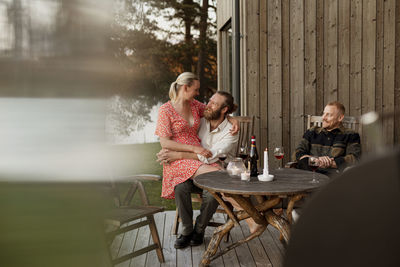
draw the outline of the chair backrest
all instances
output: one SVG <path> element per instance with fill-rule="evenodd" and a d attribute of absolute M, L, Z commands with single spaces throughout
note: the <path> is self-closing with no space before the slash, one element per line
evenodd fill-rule
<path fill-rule="evenodd" d="M 234 118 L 238 120 L 240 125 L 239 138 L 238 142 L 235 148 L 235 154 L 239 156 L 239 150 L 241 146 L 245 146 L 247 144 L 248 146 L 248 143 L 253 132 L 254 118 L 253 116 L 235 116 Z M 250 147 L 247 148 L 250 149 Z"/>
<path fill-rule="evenodd" d="M 342 122 L 344 126 L 344 127 L 349 128 L 357 132 L 361 137 L 361 133 L 362 127 L 360 127 L 360 123 L 358 119 L 356 117 L 346 116 L 345 116 Z M 316 126 L 321 127 L 322 125 L 322 116 L 308 115 L 307 116 L 307 129 L 312 128 L 310 127 Z"/>

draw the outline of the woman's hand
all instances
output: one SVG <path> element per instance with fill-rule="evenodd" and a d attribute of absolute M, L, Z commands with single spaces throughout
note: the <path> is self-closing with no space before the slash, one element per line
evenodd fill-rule
<path fill-rule="evenodd" d="M 158 153 L 157 154 L 157 161 L 160 162 L 161 166 L 163 164 L 168 164 L 176 160 L 178 160 L 182 159 L 182 156 L 180 152 L 175 151 L 171 151 L 167 149 L 163 149 Z"/>
<path fill-rule="evenodd" d="M 231 135 L 235 135 L 239 132 L 240 128 L 240 124 L 239 121 L 231 116 L 227 116 L 227 120 L 232 124 L 232 128 L 230 129 L 230 133 Z"/>
<path fill-rule="evenodd" d="M 212 156 L 212 152 L 200 146 L 194 146 L 193 148 L 193 152 L 197 154 L 199 154 L 207 158 L 211 157 Z"/>

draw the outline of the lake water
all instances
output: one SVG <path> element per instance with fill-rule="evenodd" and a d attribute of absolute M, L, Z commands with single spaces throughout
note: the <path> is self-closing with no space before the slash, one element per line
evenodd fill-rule
<path fill-rule="evenodd" d="M 131 135 L 126 137 L 120 137 L 122 136 L 117 137 L 117 143 L 124 144 L 131 144 L 150 143 L 157 142 L 159 141 L 158 137 L 154 134 L 155 132 L 156 125 L 157 119 L 158 109 L 161 104 L 153 107 L 150 113 L 151 121 L 146 124 L 143 129 L 131 133 Z"/>

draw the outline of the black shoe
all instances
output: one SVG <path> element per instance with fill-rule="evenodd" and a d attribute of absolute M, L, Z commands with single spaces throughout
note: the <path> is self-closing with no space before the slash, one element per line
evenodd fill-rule
<path fill-rule="evenodd" d="M 193 231 L 192 240 L 191 238 L 190 245 L 193 246 L 197 246 L 202 244 L 203 242 L 204 236 L 204 232 L 202 233 L 198 233 L 195 231 Z"/>
<path fill-rule="evenodd" d="M 192 238 L 192 234 L 188 234 L 190 235 L 179 235 L 179 236 L 176 240 L 174 246 L 177 249 L 181 249 L 186 247 L 189 246 L 190 243 Z"/>

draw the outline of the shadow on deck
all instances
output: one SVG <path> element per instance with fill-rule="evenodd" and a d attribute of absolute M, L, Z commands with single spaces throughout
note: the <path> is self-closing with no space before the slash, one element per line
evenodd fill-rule
<path fill-rule="evenodd" d="M 171 234 L 172 225 L 174 220 L 175 211 L 167 211 L 155 215 L 158 230 L 163 246 L 163 250 L 165 258 L 165 263 L 160 264 L 154 250 L 146 254 L 137 257 L 115 266 L 118 267 L 141 267 L 147 266 L 151 267 L 162 266 L 180 266 L 185 267 L 198 265 L 215 228 L 211 227 L 207 227 L 205 237 L 205 244 L 195 247 L 188 247 L 177 251 L 174 247 L 176 236 Z M 254 239 L 247 243 L 239 246 L 213 261 L 210 266 L 227 266 L 231 267 L 244 266 L 248 267 L 255 266 L 269 266 L 273 267 L 282 266 L 282 261 L 284 250 L 283 244 L 279 241 L 279 233 L 275 228 L 268 226 L 267 230 L 259 237 Z M 125 254 L 144 247 L 148 245 L 152 241 L 148 227 L 143 227 L 121 235 L 117 236 L 112 244 L 112 255 L 119 254 Z M 246 223 L 242 221 L 240 227 L 234 227 L 231 232 L 231 236 L 229 242 L 221 242 L 220 248 L 224 248 L 232 242 L 241 239 L 250 233 Z M 224 221 L 223 214 L 216 213 L 214 216 L 214 221 Z M 195 216 L 199 213 L 195 210 Z"/>

